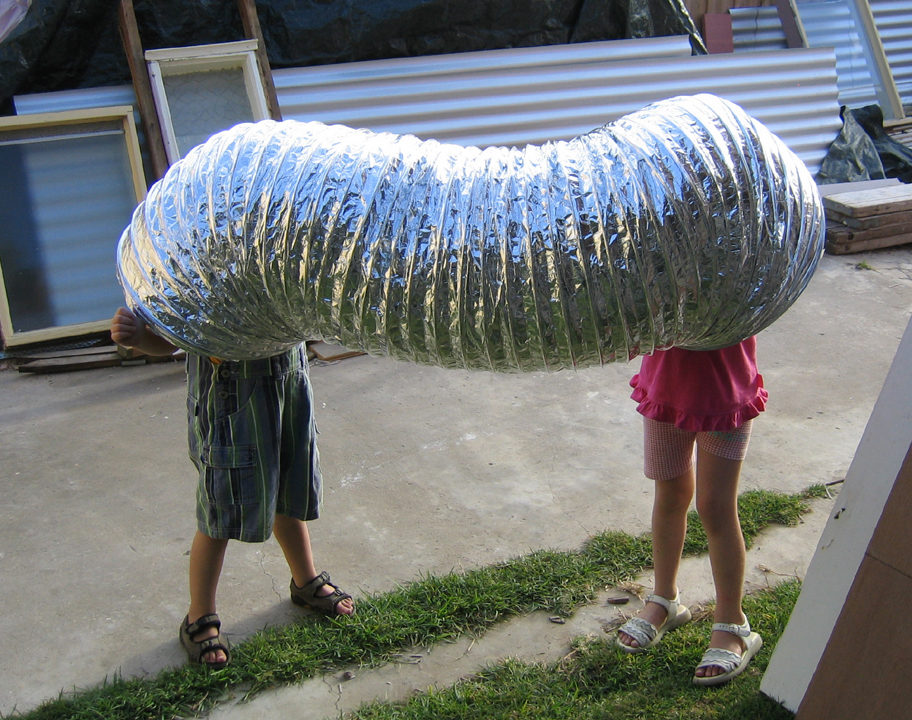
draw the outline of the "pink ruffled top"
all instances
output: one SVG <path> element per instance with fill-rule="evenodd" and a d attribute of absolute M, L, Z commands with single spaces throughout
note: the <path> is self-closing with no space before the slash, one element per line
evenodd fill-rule
<path fill-rule="evenodd" d="M 737 345 L 714 351 L 694 351 L 676 348 L 656 352 L 643 358 L 640 370 L 629 382 L 634 391 L 631 396 L 638 404 L 637 411 L 646 417 L 662 422 L 670 423 L 683 430 L 694 432 L 731 430 L 756 417 L 765 409 L 768 394 L 763 385 L 763 379 L 758 371 L 756 359 L 756 337 L 751 337 Z"/>

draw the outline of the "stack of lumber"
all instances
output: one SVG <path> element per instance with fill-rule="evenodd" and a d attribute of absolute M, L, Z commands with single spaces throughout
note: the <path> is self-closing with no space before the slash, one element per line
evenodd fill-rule
<path fill-rule="evenodd" d="M 49 350 L 41 352 L 35 352 L 12 354 L 10 360 L 20 373 L 35 373 L 42 374 L 66 372 L 98 368 L 164 362 L 172 362 L 183 360 L 186 354 L 181 350 L 169 356 L 149 356 L 127 348 L 111 345 L 107 346 L 72 349 Z"/>
<path fill-rule="evenodd" d="M 890 138 L 908 147 L 912 147 L 912 119 L 908 118 L 884 121 L 884 128 Z"/>
<path fill-rule="evenodd" d="M 899 184 L 889 186 L 830 194 L 823 197 L 827 220 L 826 237 L 826 250 L 833 254 L 846 254 L 894 246 L 912 242 L 912 184 Z"/>

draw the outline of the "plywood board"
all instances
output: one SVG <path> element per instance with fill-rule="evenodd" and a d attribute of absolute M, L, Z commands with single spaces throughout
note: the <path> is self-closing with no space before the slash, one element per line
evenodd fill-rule
<path fill-rule="evenodd" d="M 827 207 L 825 211 L 827 219 L 835 223 L 839 223 L 851 228 L 859 230 L 865 230 L 910 222 L 912 222 L 912 211 L 891 212 L 865 217 L 854 217 Z"/>
<path fill-rule="evenodd" d="M 840 241 L 830 240 L 828 234 L 825 249 L 831 254 L 838 255 L 862 252 L 912 243 L 912 233 L 897 235 L 891 235 L 884 237 L 866 240 L 846 241 Z"/>
<path fill-rule="evenodd" d="M 829 195 L 823 198 L 825 207 L 853 218 L 859 218 L 905 211 L 912 211 L 912 184 L 901 184 L 899 185 L 856 192 L 852 192 Z"/>
<path fill-rule="evenodd" d="M 790 620 L 774 651 L 761 685 L 761 691 L 793 711 L 797 710 L 818 667 L 865 557 L 875 531 L 912 443 L 912 384 L 908 381 L 912 372 L 912 322 L 907 327 L 850 467 L 842 489 L 820 538 Z M 899 717 L 903 715 L 884 715 L 861 713 L 850 717 Z M 886 628 L 896 628 L 895 620 Z"/>
<path fill-rule="evenodd" d="M 908 217 L 905 221 L 862 230 L 850 227 L 841 223 L 832 222 L 827 225 L 826 232 L 827 239 L 836 242 L 864 241 L 893 236 L 899 236 L 912 233 L 912 217 Z"/>
<path fill-rule="evenodd" d="M 912 545 L 912 525 L 908 522 L 912 513 L 912 452 L 908 452 L 897 477 L 862 563 L 824 653 L 797 713 L 797 720 L 839 720 L 843 718 L 894 718 L 909 717 L 909 703 L 906 690 L 908 679 L 912 674 L 912 657 L 907 650 L 912 644 L 912 625 L 896 621 L 896 607 L 902 607 L 912 593 L 912 555 L 907 551 Z"/>

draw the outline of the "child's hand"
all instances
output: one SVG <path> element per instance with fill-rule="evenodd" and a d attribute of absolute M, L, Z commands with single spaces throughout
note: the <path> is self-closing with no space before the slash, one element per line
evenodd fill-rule
<path fill-rule="evenodd" d="M 121 307 L 116 312 L 111 322 L 111 337 L 114 342 L 126 347 L 134 347 L 142 344 L 145 333 L 145 323 L 129 309 L 125 307 Z"/>
<path fill-rule="evenodd" d="M 114 342 L 126 347 L 131 347 L 150 355 L 162 356 L 172 354 L 178 348 L 149 328 L 144 321 L 131 310 L 125 307 L 120 307 L 117 311 L 111 321 L 111 337 Z"/>

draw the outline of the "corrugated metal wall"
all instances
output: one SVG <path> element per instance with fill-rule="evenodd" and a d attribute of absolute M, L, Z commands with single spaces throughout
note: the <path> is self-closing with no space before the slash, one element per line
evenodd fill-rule
<path fill-rule="evenodd" d="M 770 127 L 816 172 L 828 148 L 841 127 L 836 87 L 836 57 L 831 49 L 808 49 L 690 57 L 689 42 L 684 55 L 686 38 L 662 39 L 611 42 L 525 49 L 520 57 L 501 51 L 279 70 L 273 74 L 283 116 L 287 119 L 312 120 L 414 135 L 467 145 L 523 145 L 576 136 L 655 101 L 677 95 L 712 92 L 736 103 Z M 584 59 L 567 57 L 554 64 L 547 61 L 566 48 L 590 54 Z"/>
<path fill-rule="evenodd" d="M 732 20 L 732 27 L 734 51 L 739 52 L 767 50 L 780 50 L 788 48 L 787 39 L 780 20 L 777 8 L 772 6 L 758 7 L 734 8 L 728 10 Z"/>
<path fill-rule="evenodd" d="M 538 143 L 561 137 L 571 137 L 603 123 L 604 96 L 607 89 L 634 86 L 659 57 L 667 65 L 669 58 L 686 59 L 692 54 L 687 36 L 676 37 L 574 44 L 375 61 L 275 71 L 273 76 L 283 117 L 342 124 L 374 130 L 416 134 L 420 137 L 478 146 Z M 615 62 L 644 67 L 643 71 L 619 73 Z"/>
<path fill-rule="evenodd" d="M 839 95 L 840 103 L 849 107 L 861 107 L 879 102 L 858 33 L 853 23 L 851 12 L 846 0 L 829 0 L 825 2 L 803 2 L 799 1 L 798 9 L 810 47 L 834 47 L 836 52 Z"/>
<path fill-rule="evenodd" d="M 847 0 L 797 0 L 797 8 L 810 47 L 835 47 L 840 104 L 850 107 L 858 107 L 879 103 L 861 42 Z M 868 0 L 892 75 L 903 104 L 912 105 L 912 0 Z M 753 51 L 786 46 L 786 39 L 775 7 L 731 9 L 734 46 L 736 52 Z"/>
<path fill-rule="evenodd" d="M 889 66 L 900 97 L 904 105 L 912 105 L 912 0 L 869 0 L 870 5 Z"/>

